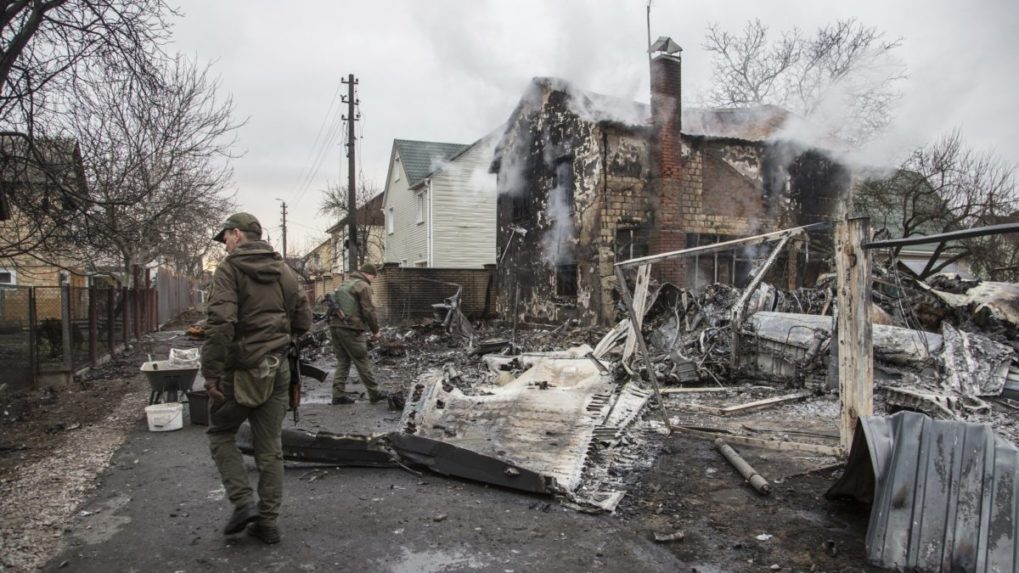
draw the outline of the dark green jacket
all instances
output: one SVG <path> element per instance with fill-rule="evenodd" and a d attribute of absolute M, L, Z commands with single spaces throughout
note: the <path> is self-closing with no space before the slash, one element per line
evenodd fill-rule
<path fill-rule="evenodd" d="M 335 315 L 330 318 L 330 326 L 345 328 L 361 331 L 366 330 L 376 334 L 379 330 L 375 307 L 373 303 L 371 281 L 362 273 L 355 271 L 334 293 L 333 298 L 343 315 L 342 318 Z"/>
<path fill-rule="evenodd" d="M 266 354 L 286 347 L 293 336 L 299 336 L 310 329 L 312 318 L 307 299 L 293 271 L 283 263 L 282 257 L 263 241 L 252 241 L 240 245 L 224 259 L 215 272 L 207 306 L 208 312 L 206 339 L 201 352 L 202 375 L 206 378 L 220 378 L 226 370 L 256 367 Z"/>

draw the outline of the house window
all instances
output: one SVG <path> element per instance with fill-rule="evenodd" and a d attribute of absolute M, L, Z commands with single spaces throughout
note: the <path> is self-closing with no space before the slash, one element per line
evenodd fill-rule
<path fill-rule="evenodd" d="M 720 283 L 735 286 L 741 288 L 748 284 L 752 267 L 754 247 L 739 247 L 735 249 L 694 256 L 694 271 L 692 280 L 694 289 L 714 283 Z M 740 238 L 733 236 L 709 234 L 687 234 L 687 248 L 708 245 Z"/>
<path fill-rule="evenodd" d="M 521 192 L 510 195 L 512 211 L 512 222 L 516 223 L 529 220 L 531 216 L 531 207 L 527 197 Z"/>
<path fill-rule="evenodd" d="M 387 212 L 386 221 L 387 234 L 393 234 L 395 225 L 394 224 L 394 207 L 389 207 Z"/>
<path fill-rule="evenodd" d="M 16 271 L 12 270 L 4 269 L 0 269 L 0 285 L 10 285 L 12 286 L 17 284 L 16 279 Z"/>
<path fill-rule="evenodd" d="M 615 239 L 615 255 L 616 261 L 622 261 L 647 256 L 649 253 L 649 235 L 647 227 L 624 227 L 616 230 Z"/>
<path fill-rule="evenodd" d="M 424 223 L 425 217 L 425 191 L 417 192 L 417 217 L 416 221 L 418 225 Z"/>
<path fill-rule="evenodd" d="M 559 200 L 567 206 L 571 214 L 575 213 L 575 199 L 573 175 L 573 166 L 572 157 L 567 156 L 557 159 L 554 172 L 553 191 L 559 194 Z"/>
<path fill-rule="evenodd" d="M 575 299 L 578 293 L 577 272 L 577 264 L 560 264 L 556 266 L 556 294 L 558 297 Z"/>
<path fill-rule="evenodd" d="M 415 261 L 414 266 L 417 267 L 427 267 L 427 260 L 417 260 L 419 261 Z"/>

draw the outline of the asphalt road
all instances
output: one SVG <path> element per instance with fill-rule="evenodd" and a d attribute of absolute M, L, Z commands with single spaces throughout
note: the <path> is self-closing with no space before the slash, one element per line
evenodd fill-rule
<path fill-rule="evenodd" d="M 501 572 L 554 571 L 561 573 L 588 571 L 718 571 L 714 566 L 681 562 L 662 546 L 610 516 L 592 516 L 564 508 L 552 500 L 431 474 L 415 475 L 402 469 L 328 468 L 288 465 L 281 525 L 283 542 L 271 547 L 244 535 L 225 537 L 220 532 L 231 511 L 209 455 L 203 427 L 188 425 L 175 432 L 152 433 L 141 418 L 100 479 L 98 490 L 71 521 L 62 551 L 43 568 L 47 571 L 189 572 L 194 571 L 370 571 L 393 572 L 485 571 Z M 313 403 L 304 406 L 301 428 L 370 434 L 395 428 L 399 414 L 365 401 L 348 407 Z M 310 402 L 322 402 L 326 387 L 311 390 Z M 252 483 L 257 474 L 249 458 Z"/>

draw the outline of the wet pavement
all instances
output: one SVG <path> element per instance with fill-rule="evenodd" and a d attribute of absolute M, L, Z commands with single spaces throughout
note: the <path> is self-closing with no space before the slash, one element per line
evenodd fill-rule
<path fill-rule="evenodd" d="M 548 499 L 430 474 L 419 475 L 400 469 L 314 467 L 289 463 L 285 476 L 285 501 L 280 523 L 284 542 L 270 547 L 243 535 L 225 537 L 219 532 L 231 511 L 208 453 L 203 426 L 186 425 L 180 432 L 151 433 L 141 417 L 103 474 L 97 492 L 68 524 L 62 550 L 44 567 L 45 571 L 325 571 L 352 570 L 397 572 L 478 571 L 514 572 L 555 569 L 559 571 L 672 571 L 691 568 L 664 548 L 610 516 L 593 516 L 569 510 Z M 372 433 L 396 429 L 400 413 L 363 401 L 347 406 L 328 406 L 329 385 L 311 381 L 299 428 L 337 432 Z M 252 481 L 256 474 L 249 458 Z M 362 389 L 350 383 L 351 392 Z M 286 427 L 294 426 L 288 415 Z"/>

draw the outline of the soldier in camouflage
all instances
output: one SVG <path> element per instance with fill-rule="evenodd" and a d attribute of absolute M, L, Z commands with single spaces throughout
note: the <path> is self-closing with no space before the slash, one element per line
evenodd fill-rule
<path fill-rule="evenodd" d="M 338 309 L 331 314 L 329 323 L 332 345 L 337 361 L 332 391 L 332 404 L 349 404 L 355 401 L 346 394 L 346 385 L 351 365 L 355 367 L 362 383 L 366 388 L 370 402 L 375 403 L 386 400 L 388 396 L 380 391 L 376 383 L 372 366 L 368 358 L 366 333 L 370 333 L 373 340 L 377 340 L 380 336 L 378 323 L 372 298 L 371 284 L 377 273 L 375 265 L 369 263 L 362 266 L 359 272 L 355 271 L 336 291 L 333 298 Z"/>

